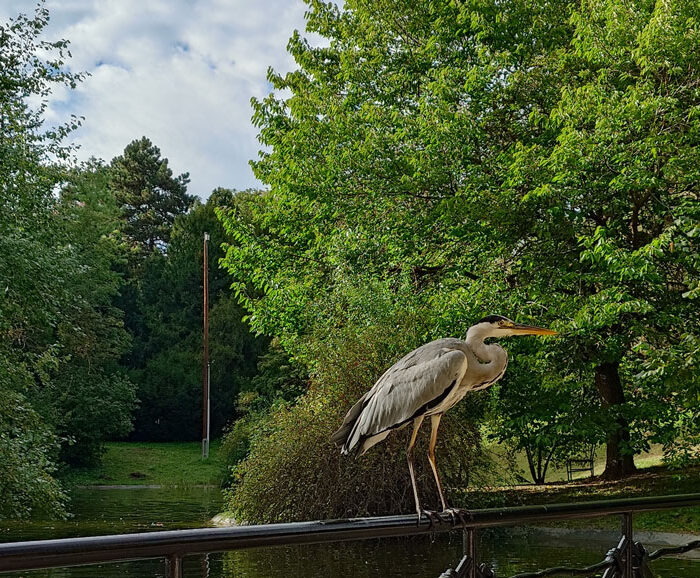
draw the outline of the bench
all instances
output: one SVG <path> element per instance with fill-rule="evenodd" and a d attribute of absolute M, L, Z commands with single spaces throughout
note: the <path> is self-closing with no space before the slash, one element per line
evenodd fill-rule
<path fill-rule="evenodd" d="M 567 479 L 569 482 L 573 481 L 573 474 L 579 472 L 588 472 L 592 478 L 594 475 L 594 462 L 596 446 L 592 445 L 587 448 L 585 452 L 581 452 L 578 457 L 571 458 L 566 461 Z"/>

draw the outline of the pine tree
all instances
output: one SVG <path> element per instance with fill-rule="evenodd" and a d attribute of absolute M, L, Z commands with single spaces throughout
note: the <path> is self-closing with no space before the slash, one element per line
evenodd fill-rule
<path fill-rule="evenodd" d="M 187 186 L 189 182 L 189 173 L 183 173 L 175 178 L 166 158 L 161 158 L 161 150 L 147 138 L 143 137 L 131 142 L 125 149 L 123 155 L 114 158 L 111 164 L 112 177 L 111 185 L 126 222 L 124 232 L 134 248 L 146 255 L 157 249 L 163 251 L 170 239 L 170 233 L 175 217 L 186 212 L 194 200 L 193 196 L 187 194 Z"/>

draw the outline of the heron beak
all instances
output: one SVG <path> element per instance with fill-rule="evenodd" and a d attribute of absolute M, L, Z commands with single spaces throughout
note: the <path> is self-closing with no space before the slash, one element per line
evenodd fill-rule
<path fill-rule="evenodd" d="M 559 333 L 553 330 L 536 326 L 527 325 L 514 323 L 512 327 L 510 328 L 514 335 L 555 335 Z"/>

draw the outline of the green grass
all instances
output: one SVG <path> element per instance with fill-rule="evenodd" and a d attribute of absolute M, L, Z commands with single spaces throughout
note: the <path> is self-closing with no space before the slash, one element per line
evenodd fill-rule
<path fill-rule="evenodd" d="M 652 445 L 649 451 L 636 456 L 635 461 L 636 466 L 641 469 L 662 465 L 663 449 L 662 445 Z M 567 474 L 565 465 L 552 464 L 548 469 L 546 478 L 548 483 L 562 482 L 567 480 Z M 486 449 L 496 457 L 497 461 L 504 470 L 510 468 L 504 454 L 504 448 L 497 443 L 486 444 Z M 518 472 L 529 481 L 531 478 L 525 452 L 518 452 L 515 457 L 515 466 Z M 600 474 L 605 470 L 606 456 L 606 446 L 598 446 L 594 461 L 594 470 L 596 476 Z M 587 478 L 588 474 L 584 472 L 577 472 L 573 474 L 574 480 Z"/>
<path fill-rule="evenodd" d="M 700 491 L 700 466 L 677 471 L 660 466 L 660 450 L 654 447 L 650 453 L 636 459 L 640 473 L 618 482 L 609 482 L 596 479 L 580 479 L 570 484 L 564 483 L 565 471 L 554 470 L 548 479 L 553 481 L 543 486 L 526 485 L 483 488 L 451 492 L 455 504 L 474 509 L 480 508 L 611 499 L 619 497 L 695 493 Z M 116 485 L 148 485 L 171 486 L 220 485 L 225 466 L 219 442 L 212 442 L 208 460 L 201 459 L 201 444 L 196 442 L 146 443 L 113 442 L 107 443 L 101 466 L 69 470 L 60 477 L 67 486 Z M 647 513 L 635 516 L 635 527 L 639 530 L 700 533 L 700 507 Z M 619 528 L 618 516 L 609 516 L 587 520 L 570 521 L 560 524 L 546 524 L 582 528 Z M 604 452 L 596 458 L 595 474 L 600 474 L 604 468 Z"/>
<path fill-rule="evenodd" d="M 700 467 L 696 466 L 681 470 L 670 470 L 662 466 L 640 468 L 638 473 L 620 481 L 605 481 L 594 478 L 578 480 L 572 483 L 557 482 L 539 486 L 529 485 L 498 487 L 468 490 L 455 495 L 455 503 L 464 507 L 479 508 L 589 501 L 641 496 L 657 496 L 700 492 Z M 668 532 L 679 532 L 700 534 L 700 507 L 636 514 L 634 520 L 635 527 L 640 530 Z M 571 520 L 561 524 L 547 523 L 548 526 L 557 525 L 582 528 L 619 528 L 619 519 L 616 515 L 585 520 Z M 603 468 L 596 467 L 596 472 L 601 473 Z"/>
<path fill-rule="evenodd" d="M 150 485 L 173 486 L 220 485 L 224 469 L 223 458 L 219 441 L 211 442 L 208 460 L 201 460 L 201 442 L 171 442 L 167 443 L 111 442 L 107 443 L 101 465 L 94 467 L 69 469 L 60 477 L 67 486 L 84 485 Z"/>

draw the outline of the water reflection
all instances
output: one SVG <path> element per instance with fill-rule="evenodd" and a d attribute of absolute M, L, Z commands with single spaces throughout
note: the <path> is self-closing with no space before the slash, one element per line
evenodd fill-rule
<path fill-rule="evenodd" d="M 345 576 L 368 578 L 391 576 L 438 576 L 449 567 L 454 567 L 462 555 L 461 534 L 374 540 L 336 544 L 266 548 L 188 557 L 184 564 L 184 577 L 189 578 L 263 578 L 282 576 L 286 578 Z M 221 507 L 220 493 L 215 489 L 191 488 L 182 490 L 154 489 L 77 490 L 73 497 L 74 520 L 57 523 L 0 523 L 0 541 L 11 541 L 74 536 L 162 530 L 204 526 Z M 557 565 L 585 565 L 600 561 L 613 543 L 582 534 L 557 538 L 531 528 L 501 528 L 480 531 L 479 560 L 488 563 L 500 578 L 526 571 Z M 6 574 L 1 576 L 33 578 L 122 578 L 162 577 L 166 573 L 162 559 Z M 697 578 L 700 574 L 700 560 L 665 559 L 654 562 L 655 578 Z"/>
<path fill-rule="evenodd" d="M 22 522 L 0 521 L 0 538 L 3 542 L 125 533 L 192 528 L 207 526 L 210 519 L 221 509 L 222 501 L 221 493 L 218 488 L 138 488 L 132 489 L 99 489 L 77 488 L 72 491 L 70 508 L 74 515 L 70 520 L 45 522 L 40 521 Z"/>
<path fill-rule="evenodd" d="M 425 537 L 377 540 L 328 546 L 287 547 L 274 550 L 264 549 L 226 553 L 212 561 L 212 576 L 258 578 L 273 576 L 307 577 L 350 576 L 360 578 L 375 578 L 389 576 L 437 577 L 449 567 L 455 567 L 462 555 L 461 541 L 458 535 L 450 537 L 442 536 L 435 540 Z M 499 529 L 498 531 L 484 531 L 479 548 L 480 562 L 487 562 L 499 578 L 506 578 L 520 572 L 536 570 L 557 565 L 585 566 L 602 560 L 610 544 L 587 544 L 579 539 L 556 544 L 548 536 L 532 531 Z M 665 560 L 654 563 L 655 578 L 697 578 L 700 570 L 700 562 L 677 560 Z"/>

